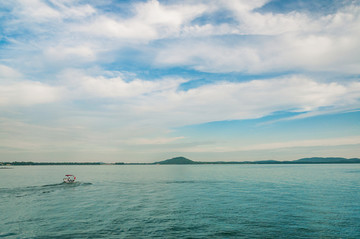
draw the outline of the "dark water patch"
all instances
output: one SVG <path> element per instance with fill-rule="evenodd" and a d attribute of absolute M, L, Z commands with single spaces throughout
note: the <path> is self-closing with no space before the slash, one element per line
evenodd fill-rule
<path fill-rule="evenodd" d="M 219 237 L 222 238 L 235 237 L 239 237 L 239 236 L 243 237 L 245 236 L 243 232 L 242 234 L 239 230 L 229 230 L 227 231 L 221 231 L 213 234 L 213 236 L 219 238 Z"/>
<path fill-rule="evenodd" d="M 359 174 L 360 172 L 360 170 L 348 170 L 350 171 L 346 171 L 346 173 L 349 173 L 354 174 L 352 173 L 356 174 Z"/>
<path fill-rule="evenodd" d="M 215 184 L 230 183 L 227 181 L 217 181 L 201 180 L 176 180 L 172 181 L 161 181 L 158 183 L 171 184 L 205 184 L 209 185 L 211 184 Z"/>
<path fill-rule="evenodd" d="M 3 224 L 8 226 L 11 225 L 18 225 L 26 223 L 35 224 L 39 224 L 45 221 L 45 219 L 40 217 L 36 217 L 32 218 L 28 218 L 26 219 L 21 218 L 21 219 L 8 222 L 7 222 Z"/>
<path fill-rule="evenodd" d="M 56 239 L 57 238 L 61 239 L 68 238 L 75 239 L 92 238 L 107 238 L 103 236 L 105 235 L 98 237 L 100 236 L 96 235 L 94 237 L 94 234 L 85 232 L 83 233 L 70 232 L 68 233 L 57 233 L 60 235 L 55 235 L 57 234 L 53 233 L 46 235 L 42 235 L 34 237 L 27 237 L 30 239 L 47 239 L 52 238 Z"/>
<path fill-rule="evenodd" d="M 181 180 L 177 181 L 166 181 L 162 183 L 169 184 L 186 184 L 195 183 L 199 183 L 199 181 L 189 180 Z"/>
<path fill-rule="evenodd" d="M 14 233 L 9 233 L 1 234 L 0 232 L 0 238 L 3 238 L 12 236 L 16 236 L 18 234 Z"/>

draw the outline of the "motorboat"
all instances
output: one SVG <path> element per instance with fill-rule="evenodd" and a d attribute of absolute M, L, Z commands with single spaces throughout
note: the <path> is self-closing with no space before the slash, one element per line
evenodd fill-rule
<path fill-rule="evenodd" d="M 67 174 L 63 180 L 64 183 L 74 183 L 76 179 L 77 178 L 73 175 Z"/>

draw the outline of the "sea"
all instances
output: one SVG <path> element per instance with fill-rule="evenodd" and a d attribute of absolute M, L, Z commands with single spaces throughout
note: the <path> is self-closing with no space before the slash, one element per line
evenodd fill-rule
<path fill-rule="evenodd" d="M 9 169 L 0 169 L 0 238 L 360 238 L 360 164 L 262 165 L 135 165 L 13 166 Z M 65 174 L 74 174 L 77 178 L 77 182 L 73 184 L 62 183 Z"/>

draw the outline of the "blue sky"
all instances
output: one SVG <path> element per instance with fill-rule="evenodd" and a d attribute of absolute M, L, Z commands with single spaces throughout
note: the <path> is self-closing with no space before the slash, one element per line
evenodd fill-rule
<path fill-rule="evenodd" d="M 0 1 L 0 161 L 62 161 L 151 162 L 181 155 L 199 161 L 292 160 L 304 157 L 323 156 L 360 157 L 360 1 L 315 1 L 303 0 L 289 1 L 273 0 L 155 1 L 15 0 L 17 1 Z"/>

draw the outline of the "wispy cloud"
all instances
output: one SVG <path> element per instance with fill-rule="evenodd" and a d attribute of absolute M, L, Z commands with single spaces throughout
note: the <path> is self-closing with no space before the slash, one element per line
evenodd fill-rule
<path fill-rule="evenodd" d="M 174 88 L 169 90 L 161 91 L 156 91 L 149 95 L 143 95 L 137 103 L 136 108 L 141 110 L 147 117 L 156 119 L 157 115 L 161 115 L 162 120 L 168 120 L 168 124 L 175 125 L 193 124 L 214 121 L 257 118 L 265 116 L 277 111 L 296 111 L 300 112 L 309 111 L 317 111 L 324 107 L 337 107 L 338 111 L 342 107 L 346 107 L 359 108 L 358 94 L 360 93 L 359 84 L 355 82 L 343 84 L 335 83 L 319 83 L 305 77 L 299 76 L 280 78 L 253 81 L 240 83 L 222 82 L 193 89 L 186 91 L 178 91 Z"/>
<path fill-rule="evenodd" d="M 310 140 L 293 141 L 279 142 L 275 142 L 263 144 L 257 144 L 245 146 L 228 146 L 200 145 L 200 146 L 184 148 L 179 150 L 181 152 L 191 152 L 195 153 L 204 152 L 212 152 L 221 153 L 236 152 L 247 151 L 272 150 L 279 149 L 294 148 L 303 147 L 308 148 L 330 146 L 356 145 L 360 145 L 360 137 L 356 136 L 354 137 L 338 138 L 334 138 Z"/>
<path fill-rule="evenodd" d="M 31 22 L 45 22 L 55 20 L 73 19 L 82 18 L 95 14 L 96 10 L 88 4 L 82 4 L 84 5 L 77 4 L 77 1 L 62 1 L 54 0 L 47 2 L 39 0 L 19 0 L 14 2 L 14 6 L 13 10 L 16 15 L 21 19 L 25 19 Z"/>
<path fill-rule="evenodd" d="M 182 139 L 185 137 L 180 136 L 180 137 L 162 138 L 151 138 L 153 139 L 145 138 L 138 138 L 127 141 L 125 142 L 132 145 L 161 145 L 168 144 Z"/>

